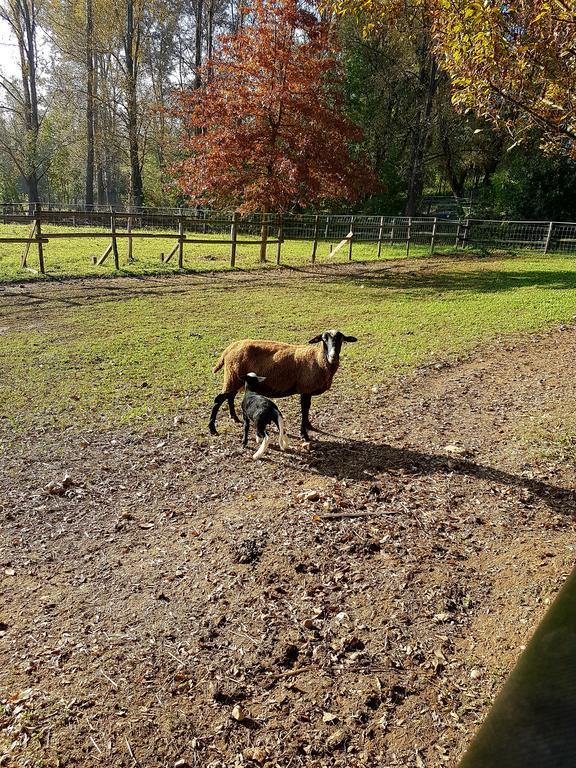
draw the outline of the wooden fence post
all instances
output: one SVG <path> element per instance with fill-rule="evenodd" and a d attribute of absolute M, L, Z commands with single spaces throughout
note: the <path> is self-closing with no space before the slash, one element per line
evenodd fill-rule
<path fill-rule="evenodd" d="M 464 226 L 464 235 L 462 244 L 462 248 L 466 247 L 468 243 L 470 226 L 470 220 L 466 219 Z"/>
<path fill-rule="evenodd" d="M 396 218 L 393 218 L 392 223 L 392 225 L 390 233 L 390 243 L 393 244 L 395 239 L 395 232 Z"/>
<path fill-rule="evenodd" d="M 378 235 L 378 241 L 377 258 L 380 259 L 381 257 L 382 241 L 383 233 L 384 217 L 382 216 L 381 215 L 380 219 Z"/>
<path fill-rule="evenodd" d="M 434 251 L 437 223 L 437 217 L 434 217 L 431 236 L 430 251 L 430 255 L 433 255 Z"/>
<path fill-rule="evenodd" d="M 116 235 L 116 214 L 113 206 L 111 206 L 110 224 L 111 232 L 111 240 L 113 256 L 115 269 L 119 271 L 119 260 L 118 247 Z"/>
<path fill-rule="evenodd" d="M 128 235 L 127 240 L 127 259 L 128 263 L 133 263 L 133 243 L 131 234 L 132 230 L 132 223 L 131 206 L 129 206 L 127 216 L 127 231 Z"/>
<path fill-rule="evenodd" d="M 461 221 L 460 218 L 458 221 L 456 234 L 455 245 L 456 249 L 457 249 L 460 242 Z"/>
<path fill-rule="evenodd" d="M 21 259 L 21 268 L 27 268 L 27 259 L 31 244 L 36 235 L 36 220 L 34 219 L 31 224 L 29 229 L 28 238 L 29 238 L 24 247 L 23 252 Z"/>
<path fill-rule="evenodd" d="M 278 240 L 276 254 L 276 264 L 280 266 L 281 251 L 281 247 L 284 240 L 283 229 L 283 219 L 282 214 L 279 214 L 278 236 Z"/>
<path fill-rule="evenodd" d="M 183 262 L 184 240 L 184 218 L 182 213 L 182 209 L 180 207 L 179 211 L 178 224 L 178 268 L 183 270 Z"/>
<path fill-rule="evenodd" d="M 410 246 L 411 236 L 412 218 L 408 216 L 407 229 L 406 250 L 406 258 L 410 257 L 409 256 Z"/>
<path fill-rule="evenodd" d="M 311 258 L 311 262 L 315 264 L 318 241 L 319 221 L 319 215 L 315 215 L 314 228 L 313 241 L 313 245 Z"/>
<path fill-rule="evenodd" d="M 45 274 L 45 268 L 44 261 L 42 237 L 41 224 L 41 207 L 40 203 L 36 203 L 35 208 L 35 228 L 37 241 L 39 264 L 39 270 L 41 274 Z"/>
<path fill-rule="evenodd" d="M 546 237 L 544 249 L 544 254 L 546 255 L 547 254 L 549 250 L 552 237 L 553 228 L 554 222 L 550 221 Z"/>
<path fill-rule="evenodd" d="M 230 236 L 231 240 L 230 265 L 233 269 L 235 267 L 236 259 L 237 236 L 237 232 L 239 215 L 236 211 L 233 215 L 231 227 L 231 232 Z"/>
<path fill-rule="evenodd" d="M 351 261 L 352 259 L 352 251 L 354 234 L 353 227 L 355 221 L 355 217 L 351 215 L 350 220 L 350 226 L 349 241 L 348 260 Z"/>

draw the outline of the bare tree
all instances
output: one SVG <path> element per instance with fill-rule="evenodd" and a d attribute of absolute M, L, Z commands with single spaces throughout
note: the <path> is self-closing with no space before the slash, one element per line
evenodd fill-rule
<path fill-rule="evenodd" d="M 9 154 L 25 183 L 30 207 L 39 200 L 39 184 L 47 168 L 47 158 L 41 156 L 39 141 L 42 118 L 39 103 L 37 76 L 37 16 L 38 10 L 35 0 L 9 0 L 0 5 L 0 15 L 9 25 L 16 39 L 19 53 L 20 83 L 0 74 L 0 85 L 6 97 L 2 110 L 11 114 L 13 120 L 9 121 L 13 129 L 0 138 L 3 149 Z"/>

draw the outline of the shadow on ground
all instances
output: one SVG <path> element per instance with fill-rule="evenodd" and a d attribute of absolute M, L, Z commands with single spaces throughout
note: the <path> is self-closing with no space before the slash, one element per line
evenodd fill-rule
<path fill-rule="evenodd" d="M 405 448 L 398 448 L 385 444 L 381 444 L 368 440 L 347 440 L 343 442 L 331 438 L 317 443 L 310 462 L 311 468 L 321 474 L 342 479 L 367 480 L 367 474 L 377 473 L 392 469 L 403 470 L 414 475 L 457 474 L 528 490 L 545 503 L 556 513 L 576 517 L 576 490 L 563 488 L 535 479 L 516 474 L 478 463 L 470 459 L 454 458 L 439 454 L 432 454 Z"/>
<path fill-rule="evenodd" d="M 551 270 L 504 270 L 497 268 L 470 269 L 467 265 L 509 262 L 516 258 L 520 261 L 527 257 L 499 256 L 480 258 L 476 254 L 435 256 L 429 260 L 415 259 L 403 259 L 378 262 L 354 262 L 350 264 L 318 264 L 314 266 L 298 266 L 282 265 L 281 269 L 220 271 L 210 272 L 187 270 L 177 273 L 158 275 L 113 275 L 70 277 L 20 283 L 16 280 L 0 286 L 0 292 L 22 288 L 18 293 L 19 301 L 29 305 L 57 303 L 74 306 L 102 300 L 124 300 L 148 295 L 167 294 L 183 294 L 193 290 L 228 291 L 235 288 L 291 285 L 295 277 L 300 276 L 311 283 L 344 282 L 362 284 L 364 288 L 377 288 L 407 292 L 427 290 L 431 292 L 464 291 L 483 293 L 498 292 L 538 286 L 543 288 L 564 290 L 576 288 L 576 274 L 573 270 L 553 268 L 555 257 L 549 255 Z M 36 290 L 40 285 L 55 284 L 68 285 L 70 295 L 60 295 Z M 446 269 L 450 265 L 465 265 L 463 269 Z"/>

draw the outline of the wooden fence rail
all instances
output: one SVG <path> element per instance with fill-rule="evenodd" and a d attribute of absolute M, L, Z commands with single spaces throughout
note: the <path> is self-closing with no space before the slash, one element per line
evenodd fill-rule
<path fill-rule="evenodd" d="M 264 237 L 266 244 L 276 245 L 275 263 L 280 265 L 282 246 L 287 239 L 312 242 L 310 261 L 316 263 L 320 241 L 329 244 L 328 260 L 348 245 L 348 260 L 352 260 L 354 244 L 371 243 L 377 247 L 377 258 L 381 258 L 383 246 L 404 246 L 404 254 L 409 257 L 412 245 L 426 246 L 431 256 L 440 244 L 458 250 L 467 248 L 512 250 L 522 248 L 535 250 L 545 254 L 553 252 L 576 253 L 576 222 L 514 222 L 465 219 L 451 220 L 434 217 L 404 217 L 320 214 L 306 215 L 267 214 L 264 227 L 262 215 L 241 218 L 238 214 L 210 214 L 185 209 L 89 210 L 45 210 L 38 203 L 31 214 L 2 204 L 2 219 L 5 224 L 29 224 L 28 237 L 20 235 L 0 237 L 1 244 L 21 244 L 25 246 L 20 262 L 22 268 L 45 273 L 45 247 L 51 240 L 101 238 L 110 240 L 100 257 L 92 257 L 95 265 L 103 265 L 111 254 L 117 270 L 120 264 L 118 241 L 127 240 L 127 263 L 133 262 L 133 241 L 139 239 L 171 239 L 175 242 L 168 255 L 160 254 L 161 262 L 167 263 L 176 256 L 179 269 L 184 268 L 185 244 L 229 245 L 229 266 L 236 267 L 238 245 L 261 246 L 263 233 L 276 232 L 275 238 Z M 66 231 L 52 232 L 46 229 L 47 224 L 70 227 L 94 227 L 91 231 Z M 30 247 L 37 249 L 38 269 L 33 269 L 29 264 Z"/>

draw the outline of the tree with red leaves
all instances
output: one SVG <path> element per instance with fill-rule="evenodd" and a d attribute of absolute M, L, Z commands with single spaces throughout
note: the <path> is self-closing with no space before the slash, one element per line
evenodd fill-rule
<path fill-rule="evenodd" d="M 204 68 L 202 88 L 180 94 L 176 113 L 183 121 L 186 131 L 182 149 L 187 156 L 173 170 L 183 194 L 196 205 L 233 206 L 241 213 L 284 211 L 296 205 L 304 206 L 332 199 L 353 199 L 372 185 L 372 177 L 350 157 L 349 144 L 359 138 L 359 132 L 343 113 L 340 69 L 329 45 L 327 26 L 308 12 L 298 8 L 296 0 L 254 0 L 246 11 L 243 27 L 235 34 L 221 37 L 214 59 Z"/>

